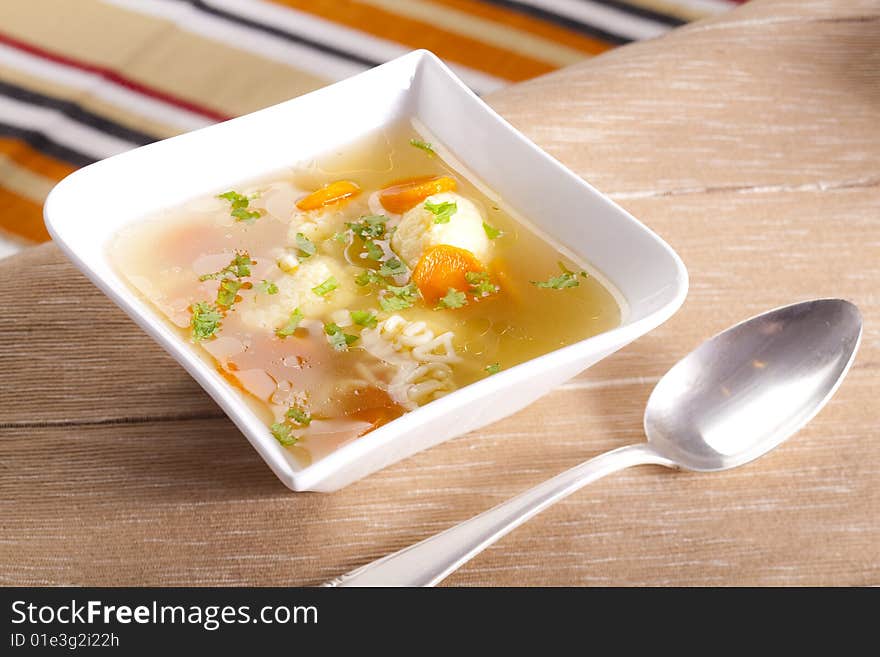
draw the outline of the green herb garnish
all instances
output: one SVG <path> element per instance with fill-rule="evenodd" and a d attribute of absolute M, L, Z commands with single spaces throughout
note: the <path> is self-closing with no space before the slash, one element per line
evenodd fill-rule
<path fill-rule="evenodd" d="M 434 215 L 434 223 L 439 224 L 448 223 L 453 215 L 457 212 L 457 202 L 444 202 L 437 204 L 430 201 L 426 201 L 423 207 Z"/>
<path fill-rule="evenodd" d="M 303 233 L 299 232 L 295 235 L 296 244 L 299 251 L 299 258 L 308 258 L 315 254 L 316 250 L 315 244 L 308 239 Z"/>
<path fill-rule="evenodd" d="M 417 148 L 426 152 L 431 156 L 435 156 L 436 154 L 431 144 L 422 140 L 416 138 L 412 138 L 409 140 L 409 144 L 416 148 Z"/>
<path fill-rule="evenodd" d="M 496 362 L 489 365 L 484 368 L 488 374 L 496 374 L 502 369 L 499 363 Z"/>
<path fill-rule="evenodd" d="M 243 283 L 236 279 L 226 278 L 220 281 L 217 296 L 217 305 L 228 308 L 232 306 L 235 301 L 238 290 L 242 287 Z"/>
<path fill-rule="evenodd" d="M 295 445 L 298 442 L 299 438 L 292 433 L 292 427 L 287 424 L 279 423 L 275 423 L 270 426 L 270 430 L 273 436 L 281 445 L 286 447 Z"/>
<path fill-rule="evenodd" d="M 394 312 L 406 309 L 412 307 L 418 297 L 418 290 L 414 283 L 403 286 L 398 286 L 388 285 L 386 288 L 386 294 L 379 298 L 380 307 L 387 312 Z"/>
<path fill-rule="evenodd" d="M 250 265 L 255 264 L 249 255 L 247 251 L 236 251 L 229 265 L 218 271 L 200 276 L 198 280 L 203 281 L 229 277 L 239 278 L 248 277 L 251 275 Z"/>
<path fill-rule="evenodd" d="M 346 223 L 346 226 L 355 234 L 363 239 L 376 238 L 381 238 L 385 233 L 385 224 L 388 220 L 388 217 L 381 215 L 365 215 L 360 218 L 358 222 Z"/>
<path fill-rule="evenodd" d="M 446 295 L 439 300 L 437 308 L 438 309 L 446 308 L 451 309 L 459 308 L 463 306 L 467 303 L 465 293 L 464 293 L 451 287 L 448 290 Z"/>
<path fill-rule="evenodd" d="M 262 215 L 257 211 L 250 211 L 243 208 L 236 208 L 229 213 L 238 221 L 243 221 L 247 223 L 251 223 Z"/>
<path fill-rule="evenodd" d="M 338 232 L 333 235 L 333 238 L 336 242 L 344 244 L 348 241 L 348 237 L 346 233 L 342 233 Z"/>
<path fill-rule="evenodd" d="M 250 266 L 255 263 L 246 251 L 237 252 L 228 265 L 219 271 L 199 276 L 200 281 L 220 279 L 216 301 L 217 305 L 226 308 L 231 307 L 235 301 L 237 293 L 244 285 L 240 279 L 251 275 Z"/>
<path fill-rule="evenodd" d="M 342 329 L 335 323 L 328 323 L 324 325 L 325 334 L 328 336 L 328 341 L 335 350 L 340 351 L 347 351 L 349 346 L 358 340 L 358 336 L 344 333 Z"/>
<path fill-rule="evenodd" d="M 393 277 L 405 274 L 407 270 L 406 266 L 397 258 L 391 258 L 382 264 L 379 270 L 379 275 L 387 277 Z"/>
<path fill-rule="evenodd" d="M 562 289 L 575 287 L 579 286 L 579 282 L 577 278 L 578 274 L 567 269 L 563 263 L 559 262 L 558 264 L 563 273 L 559 276 L 551 277 L 546 281 L 529 281 L 534 285 L 540 288 L 553 289 Z M 588 273 L 581 271 L 579 276 L 586 278 Z"/>
<path fill-rule="evenodd" d="M 293 405 L 286 411 L 285 416 L 301 427 L 306 427 L 310 425 L 312 418 L 310 413 L 300 406 L 296 405 Z"/>
<path fill-rule="evenodd" d="M 250 198 L 234 191 L 229 191 L 217 196 L 220 198 L 228 201 L 231 207 L 230 211 L 230 215 L 238 221 L 242 221 L 251 222 L 261 216 L 260 211 L 252 211 L 248 210 Z"/>
<path fill-rule="evenodd" d="M 219 309 L 215 304 L 208 302 L 199 302 L 191 306 L 192 317 L 191 321 L 192 339 L 197 342 L 213 337 L 220 327 L 223 316 Z"/>
<path fill-rule="evenodd" d="M 339 287 L 335 277 L 331 276 L 317 286 L 313 287 L 312 290 L 316 295 L 323 297 Z"/>
<path fill-rule="evenodd" d="M 497 286 L 492 283 L 487 272 L 472 272 L 465 272 L 465 278 L 471 288 L 471 292 L 478 296 L 486 296 L 494 293 L 498 290 Z"/>
<path fill-rule="evenodd" d="M 355 283 L 360 286 L 363 287 L 371 284 L 380 285 L 384 284 L 384 280 L 374 269 L 365 269 L 355 277 Z"/>
<path fill-rule="evenodd" d="M 374 328 L 377 324 L 377 318 L 375 314 L 370 311 L 359 310 L 350 311 L 350 315 L 353 322 L 357 325 L 369 328 Z"/>
<path fill-rule="evenodd" d="M 285 325 L 276 330 L 276 334 L 278 337 L 285 338 L 293 335 L 296 329 L 304 318 L 304 314 L 297 307 L 290 315 Z"/>
<path fill-rule="evenodd" d="M 503 231 L 492 226 L 484 221 L 482 224 L 485 233 L 490 240 L 494 240 L 504 235 Z"/>
<path fill-rule="evenodd" d="M 364 244 L 366 251 L 367 257 L 375 261 L 379 261 L 383 258 L 385 254 L 382 248 L 377 245 L 374 241 L 370 240 L 366 240 Z"/>
<path fill-rule="evenodd" d="M 278 294 L 279 289 L 275 283 L 267 280 L 262 280 L 259 285 L 259 290 L 263 293 L 270 295 Z"/>

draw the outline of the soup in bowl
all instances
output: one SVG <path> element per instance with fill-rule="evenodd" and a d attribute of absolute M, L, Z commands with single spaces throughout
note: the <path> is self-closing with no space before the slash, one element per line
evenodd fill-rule
<path fill-rule="evenodd" d="M 111 258 L 123 277 L 199 355 L 214 367 L 263 420 L 271 435 L 303 466 L 399 417 L 463 387 L 551 351 L 615 327 L 620 321 L 620 305 L 590 266 L 540 234 L 527 220 L 513 218 L 493 191 L 479 188 L 444 155 L 445 146 L 429 142 L 407 122 L 383 129 L 351 145 L 269 176 L 187 202 L 123 229 L 110 247 Z"/>

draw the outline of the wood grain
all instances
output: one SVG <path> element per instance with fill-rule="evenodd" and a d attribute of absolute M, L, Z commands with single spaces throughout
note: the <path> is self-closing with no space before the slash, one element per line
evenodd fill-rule
<path fill-rule="evenodd" d="M 423 453 L 332 495 L 288 493 L 229 422 L 194 382 L 62 258 L 54 246 L 46 244 L 0 263 L 0 584 L 314 584 L 446 528 L 594 454 L 641 438 L 641 412 L 654 383 L 677 359 L 718 329 L 770 307 L 812 297 L 841 296 L 857 302 L 865 318 L 865 336 L 855 366 L 830 405 L 793 440 L 760 461 L 734 471 L 711 475 L 675 474 L 654 466 L 634 469 L 598 482 L 507 537 L 447 580 L 452 585 L 766 585 L 789 584 L 880 585 L 880 189 L 880 2 L 753 2 L 717 20 L 696 24 L 505 91 L 489 100 L 498 110 L 537 142 L 663 235 L 681 254 L 691 273 L 691 292 L 682 310 L 665 325 L 513 417 Z"/>

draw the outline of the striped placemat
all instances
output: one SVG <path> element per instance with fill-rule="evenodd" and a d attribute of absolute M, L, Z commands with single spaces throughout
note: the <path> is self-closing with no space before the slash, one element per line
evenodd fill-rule
<path fill-rule="evenodd" d="M 0 257 L 48 238 L 40 215 L 43 200 L 54 183 L 78 167 L 137 146 L 274 104 L 362 71 L 416 48 L 428 48 L 443 58 L 479 94 L 562 67 L 630 41 L 654 37 L 685 22 L 727 10 L 742 0 L 85 0 L 5 0 L 0 3 Z"/>

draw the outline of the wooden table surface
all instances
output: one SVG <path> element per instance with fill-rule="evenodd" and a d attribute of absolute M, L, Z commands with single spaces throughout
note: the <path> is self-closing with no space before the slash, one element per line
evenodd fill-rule
<path fill-rule="evenodd" d="M 636 44 L 490 97 L 491 104 L 531 138 L 657 231 L 681 254 L 691 273 L 691 292 L 682 310 L 668 323 L 511 418 L 418 455 L 334 494 L 293 494 L 283 487 L 219 409 L 179 367 L 65 261 L 52 244 L 0 261 L 0 580 L 3 584 L 168 585 L 312 585 L 441 530 L 589 457 L 641 438 L 641 416 L 653 384 L 674 362 L 711 334 L 764 309 L 812 297 L 841 296 L 859 304 L 865 319 L 864 339 L 855 365 L 834 399 L 806 429 L 766 458 L 735 471 L 709 475 L 681 474 L 654 467 L 635 468 L 595 483 L 508 536 L 447 580 L 451 585 L 880 585 L 880 49 L 880 2 L 756 1 L 713 21 L 694 24 L 657 40 Z"/>

